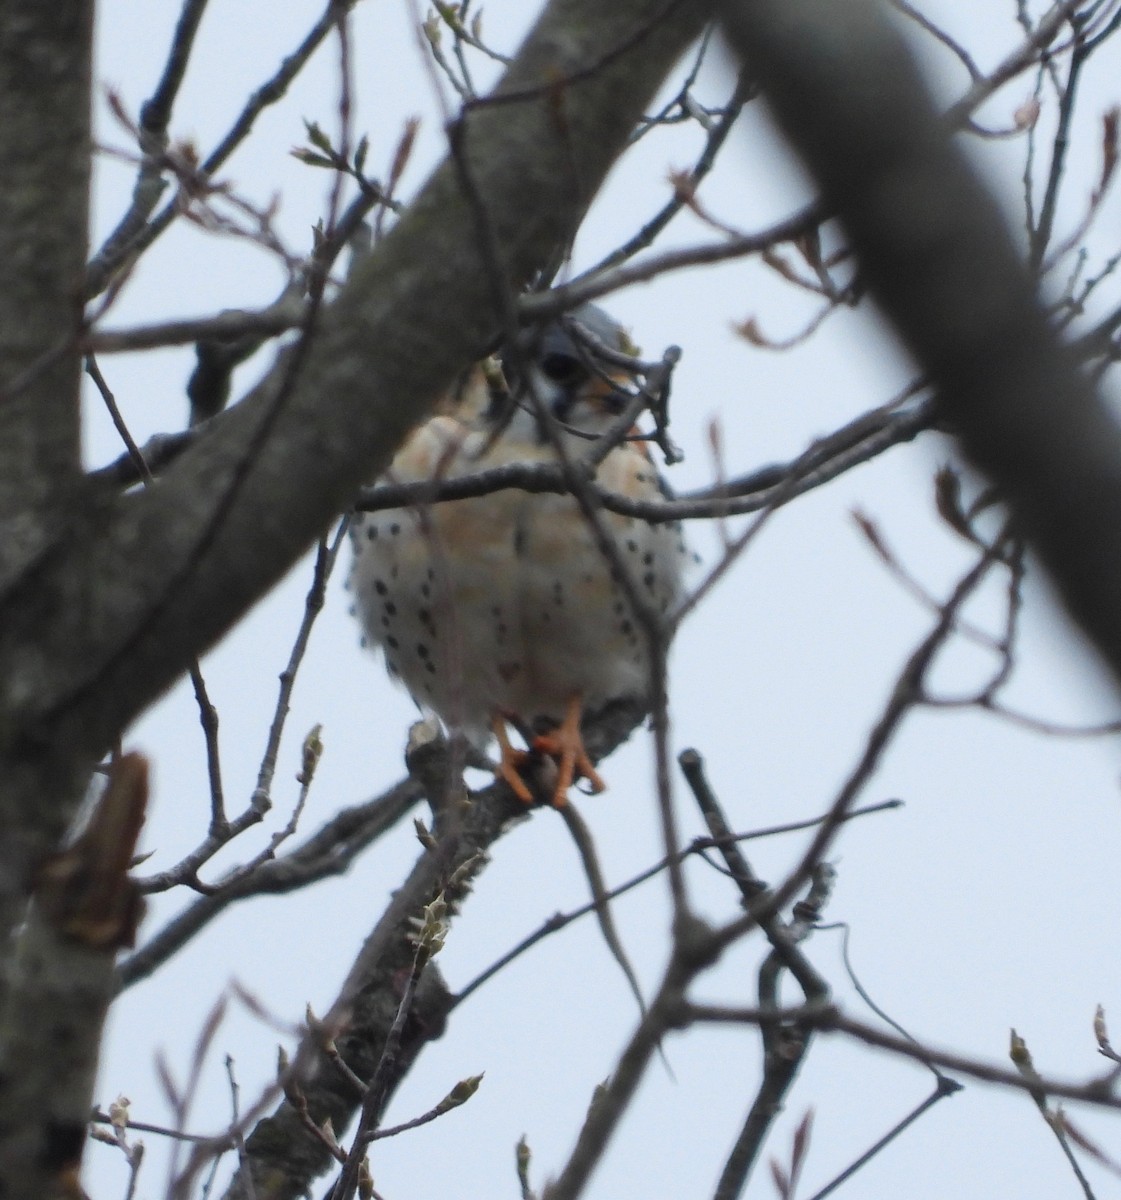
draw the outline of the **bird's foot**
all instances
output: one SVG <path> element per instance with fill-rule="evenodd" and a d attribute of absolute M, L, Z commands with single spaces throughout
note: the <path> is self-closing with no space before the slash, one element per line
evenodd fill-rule
<path fill-rule="evenodd" d="M 532 749 L 553 759 L 557 763 L 558 775 L 552 801 L 554 807 L 561 807 L 566 803 L 568 790 L 577 779 L 587 779 L 592 793 L 599 793 L 606 790 L 606 785 L 595 769 L 585 749 L 580 728 L 581 716 L 581 702 L 579 697 L 574 697 L 567 706 L 564 720 L 555 730 L 535 736 L 531 744 Z"/>
<path fill-rule="evenodd" d="M 550 799 L 553 806 L 559 808 L 566 804 L 569 788 L 580 779 L 587 780 L 592 793 L 601 793 L 607 788 L 587 754 L 580 731 L 581 703 L 579 697 L 574 697 L 568 704 L 563 722 L 553 730 L 529 737 L 529 750 L 517 749 L 510 741 L 504 716 L 497 715 L 491 723 L 500 750 L 500 761 L 494 773 L 505 781 L 518 798 L 528 805 L 534 803 L 536 797 L 526 780 L 525 769 L 545 758 L 555 763 L 557 775 Z"/>
<path fill-rule="evenodd" d="M 500 752 L 500 760 L 494 773 L 505 782 L 520 800 L 527 804 L 532 804 L 535 800 L 533 794 L 520 773 L 520 768 L 526 765 L 533 756 L 531 752 L 517 749 L 510 741 L 504 717 L 497 714 L 492 720 L 492 730 L 498 743 Z"/>

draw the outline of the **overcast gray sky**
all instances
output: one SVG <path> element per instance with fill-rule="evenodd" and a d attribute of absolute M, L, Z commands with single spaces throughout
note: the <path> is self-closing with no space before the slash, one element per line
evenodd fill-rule
<path fill-rule="evenodd" d="M 838 885 L 826 918 L 849 927 L 853 964 L 874 1000 L 921 1040 L 1005 1064 L 1010 1025 L 1027 1037 L 1040 1070 L 1079 1079 L 1101 1069 L 1089 1024 L 1098 1001 L 1121 1016 L 1117 742 L 1046 739 L 976 713 L 948 711 L 913 716 L 863 800 L 902 797 L 905 808 L 853 823 L 838 844 Z M 856 529 L 854 508 L 872 518 L 902 561 L 936 595 L 944 595 L 971 556 L 933 513 L 932 474 L 954 451 L 941 435 L 927 435 L 784 509 L 681 632 L 672 663 L 674 749 L 698 746 L 737 829 L 815 816 L 829 805 L 930 615 L 892 579 Z M 537 1185 L 564 1163 L 595 1084 L 607 1075 L 634 1019 L 633 1002 L 593 923 L 586 921 L 545 942 L 478 992 L 424 1055 L 391 1105 L 393 1123 L 426 1110 L 463 1076 L 487 1072 L 472 1102 L 437 1123 L 377 1147 L 372 1169 L 386 1198 L 517 1195 L 512 1147 L 526 1133 Z M 912 373 L 869 309 L 834 314 L 804 347 L 782 354 L 747 345 L 730 326 L 753 315 L 773 338 L 793 335 L 817 305 L 754 261 L 678 273 L 604 301 L 651 356 L 675 342 L 685 351 L 674 385 L 673 434 L 687 455 L 670 480 L 680 490 L 712 480 L 709 424 L 718 420 L 730 474 L 788 458 L 848 418 L 891 397 Z M 358 946 L 418 849 L 404 827 L 349 872 L 301 897 L 256 900 L 238 907 L 115 1008 L 98 1091 L 102 1104 L 125 1092 L 138 1120 L 168 1119 L 152 1059 L 158 1050 L 181 1079 L 208 1009 L 235 979 L 287 1022 L 329 1006 Z M 666 1045 L 676 1081 L 656 1065 L 588 1193 L 590 1197 L 708 1195 L 759 1078 L 758 1035 L 749 1030 L 696 1030 Z M 267 834 L 287 821 L 303 733 L 321 722 L 325 747 L 303 829 L 397 780 L 413 704 L 359 643 L 342 588 L 345 565 L 337 572 L 296 691 Z M 962 1196 L 1074 1197 L 1078 1186 L 1029 1098 L 970 1083 L 870 1164 L 844 1192 L 868 1200 Z M 810 1195 L 929 1092 L 931 1078 L 921 1067 L 824 1037 L 814 1047 L 768 1150 L 783 1159 L 805 1109 L 816 1111 L 804 1192 Z M 539 811 L 502 841 L 439 960 L 454 990 L 552 913 L 582 904 L 589 891 L 570 839 L 553 812 Z M 255 88 L 318 17 L 319 3 L 211 0 L 171 130 L 208 152 Z M 407 116 L 424 121 L 402 194 L 410 196 L 445 149 L 439 108 L 406 2 L 387 0 L 355 7 L 356 131 L 370 135 L 368 170 L 382 174 Z M 310 573 L 304 563 L 202 666 L 220 715 L 226 791 L 235 810 L 249 796 Z M 268 303 L 284 283 L 277 265 L 261 248 L 178 224 L 144 259 L 105 323 L 112 326 Z M 277 225 L 294 254 L 305 254 L 331 180 L 289 157 L 307 118 L 335 128 L 338 52 L 329 42 L 221 176 L 262 206 L 279 197 Z M 191 692 L 182 685 L 138 724 L 127 743 L 152 757 L 156 797 L 144 838 L 152 870 L 169 865 L 204 836 L 208 813 L 202 740 Z M 1033 573 L 1027 590 L 1020 672 L 1009 698 L 1039 716 L 1080 722 L 1114 715 L 1113 696 Z M 811 196 L 804 178 L 753 104 L 701 195 L 710 212 L 745 229 L 761 228 Z M 581 803 L 610 883 L 624 880 L 660 856 L 649 737 L 641 731 L 602 767 L 610 791 Z M 579 238 L 575 267 L 592 263 L 669 197 L 668 170 L 689 165 L 701 142 L 694 128 L 651 135 L 613 173 Z M 179 5 L 101 4 L 97 75 L 135 115 L 157 78 Z M 105 358 L 101 364 L 137 439 L 183 425 L 190 350 Z M 214 1132 L 229 1119 L 223 1057 L 233 1055 L 246 1104 L 272 1075 L 278 1034 L 234 1004 L 211 1049 L 191 1128 Z M 1092 64 L 1076 115 L 1064 224 L 1073 229 L 1095 179 L 1099 114 L 1121 100 L 1119 42 Z M 1011 0 L 924 0 L 922 10 L 952 29 L 986 70 L 1022 40 Z M 616 921 L 647 990 L 656 982 L 668 943 L 665 884 L 657 879 L 617 903 Z M 703 978 L 700 996 L 750 1005 L 762 942 L 753 939 Z M 1017 221 L 1025 140 L 973 142 L 979 162 Z M 103 156 L 97 176 L 95 244 L 127 204 L 132 168 Z M 849 1012 L 872 1020 L 844 976 L 838 931 L 820 931 L 807 948 Z M 483 8 L 485 37 L 511 50 L 537 6 L 494 0 Z M 805 834 L 751 843 L 756 872 L 775 881 L 800 857 Z M 688 872 L 703 912 L 726 919 L 736 906 L 728 883 L 703 864 Z M 123 1194 L 124 1167 L 114 1150 L 92 1146 L 88 1187 L 98 1200 Z M 955 99 L 969 82 L 950 54 L 920 42 L 940 98 Z M 987 659 L 956 646 L 936 678 L 953 693 L 982 677 Z M 117 456 L 116 435 L 91 396 L 86 439 L 91 464 Z M 1007 127 L 1033 86 L 1022 76 L 981 110 L 988 125 Z M 1099 257 L 1116 251 L 1121 203 L 1111 199 L 1088 243 Z M 140 1195 L 162 1195 L 166 1144 L 150 1134 Z M 731 91 L 728 65 L 714 53 L 698 90 L 712 104 Z M 665 235 L 664 246 L 699 242 L 709 232 L 687 213 Z M 191 899 L 178 893 L 152 904 L 142 941 Z M 1074 1110 L 1075 1119 L 1108 1147 L 1117 1147 L 1116 1121 Z M 706 563 L 718 552 L 715 531 L 697 525 L 689 536 Z M 128 145 L 98 96 L 100 140 Z M 980 622 L 1000 615 L 995 591 L 971 612 Z M 686 837 L 703 826 L 678 788 Z M 1118 1181 L 1088 1166 L 1102 1196 L 1117 1193 Z M 260 374 L 265 357 L 239 370 L 236 391 Z M 749 1194 L 771 1195 L 765 1173 Z M 476 61 L 480 88 L 494 71 Z"/>

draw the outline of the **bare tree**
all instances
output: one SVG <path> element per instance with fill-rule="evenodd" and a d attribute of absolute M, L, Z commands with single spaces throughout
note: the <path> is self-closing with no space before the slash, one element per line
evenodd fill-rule
<path fill-rule="evenodd" d="M 333 0 L 206 157 L 168 135 L 207 4 L 186 0 L 156 89 L 138 114 L 111 93 L 113 117 L 135 142 L 133 202 L 92 256 L 88 247 L 92 8 L 16 0 L 0 14 L 0 397 L 0 820 L 0 895 L 6 931 L 0 1034 L 0 1195 L 76 1195 L 103 1024 L 114 995 L 155 973 L 224 911 L 248 897 L 303 889 L 344 869 L 424 799 L 431 809 L 416 863 L 372 926 L 330 1011 L 308 1017 L 275 1082 L 215 1137 L 187 1130 L 193 1082 L 171 1092 L 184 1152 L 169 1191 L 207 1195 L 225 1155 L 237 1155 L 228 1196 L 304 1196 L 333 1167 L 332 1197 L 375 1194 L 366 1159 L 375 1141 L 440 1118 L 473 1097 L 476 1078 L 403 1127 L 385 1127 L 386 1104 L 428 1043 L 455 1026 L 456 1010 L 482 983 L 576 917 L 591 914 L 633 985 L 610 902 L 642 881 L 607 888 L 592 838 L 574 806 L 562 810 L 590 882 L 588 907 L 547 923 L 455 993 L 432 963 L 496 842 L 526 807 L 501 783 L 467 793 L 461 748 L 422 726 L 410 744 L 407 776 L 381 796 L 343 809 L 291 847 L 323 747 L 315 729 L 303 740 L 296 810 L 257 852 L 205 883 L 216 857 L 267 817 L 293 686 L 352 512 L 434 504 L 509 488 L 572 494 L 593 523 L 604 510 L 652 521 L 709 521 L 721 532 L 721 551 L 667 629 L 651 622 L 652 710 L 622 702 L 595 716 L 584 736 L 598 759 L 651 716 L 663 857 L 649 871 L 666 878 L 673 912 L 663 975 L 554 1179 L 535 1186 L 526 1145 L 516 1159 L 523 1197 L 580 1195 L 669 1033 L 732 1024 L 761 1034 L 761 1071 L 714 1194 L 741 1195 L 799 1070 L 821 1035 L 836 1035 L 926 1064 L 934 1082 L 924 1105 L 817 1194 L 824 1195 L 967 1077 L 1030 1093 L 1090 1193 L 1073 1149 L 1109 1162 L 1056 1106 L 1058 1097 L 1116 1109 L 1113 1078 L 1044 1079 L 1017 1038 L 1009 1065 L 937 1048 L 845 1011 L 803 948 L 828 903 L 834 875 L 828 859 L 844 826 L 869 811 L 868 786 L 905 720 L 923 707 L 976 708 L 1030 725 L 1004 698 L 1013 672 L 1030 547 L 1111 669 L 1120 671 L 1121 438 L 1095 387 L 1117 358 L 1121 307 L 1105 302 L 1121 253 L 1094 257 L 1087 240 L 1117 169 L 1117 109 L 1072 120 L 1086 64 L 1116 48 L 1117 0 L 1065 0 L 1036 15 L 1020 5 L 1017 45 L 989 70 L 929 17 L 898 0 L 896 17 L 955 57 L 970 83 L 947 111 L 930 100 L 900 27 L 875 3 L 552 0 L 511 58 L 494 47 L 466 3 L 418 19 L 438 84 L 454 92 L 445 159 L 411 200 L 398 197 L 417 131 L 406 124 L 383 179 L 367 172 L 368 139 L 353 127 L 352 5 Z M 672 461 L 667 407 L 678 348 L 629 358 L 637 402 L 583 463 L 504 468 L 434 485 L 368 485 L 463 370 L 519 331 L 634 283 L 691 267 L 750 256 L 820 306 L 796 347 L 835 314 L 874 299 L 918 364 L 914 382 L 778 465 L 726 471 L 715 432 L 716 479 L 687 496 L 639 504 L 602 487 L 594 469 L 648 406 L 654 444 Z M 940 472 L 936 508 L 969 557 L 947 597 L 929 596 L 868 517 L 860 523 L 872 552 L 928 609 L 928 628 L 898 670 L 887 701 L 792 869 L 772 887 L 753 869 L 696 750 L 672 759 L 664 663 L 669 633 L 716 587 L 776 513 L 851 469 L 936 428 L 951 430 L 992 489 Z M 315 567 L 254 791 L 240 812 L 227 810 L 214 708 L 197 661 L 312 547 Z M 321 46 L 338 49 L 337 131 L 310 124 L 297 158 L 333 181 L 326 212 L 307 253 L 288 251 L 274 216 L 222 179 L 226 162 Z M 166 229 L 183 220 L 253 243 L 282 265 L 283 294 L 260 309 L 114 326 L 114 304 Z M 207 742 L 210 811 L 206 836 L 167 868 L 138 880 L 129 874 L 148 799 L 147 763 L 120 745 L 131 724 L 184 674 L 191 677 Z M 818 184 L 819 199 L 757 233 L 707 211 L 701 186 L 718 158 L 735 155 L 737 119 L 762 96 Z M 662 207 L 583 274 L 563 274 L 580 224 L 617 157 L 641 138 L 682 122 L 700 130 L 701 149 Z M 196 346 L 189 426 L 136 444 L 98 359 L 173 345 Z M 963 131 L 1026 144 L 1024 239 L 1015 240 L 955 140 Z M 693 985 L 757 930 L 767 942 L 749 1004 L 703 1003 Z M 84 469 L 78 443 L 82 365 L 126 446 L 119 460 Z M 936 688 L 933 671 L 947 647 L 965 640 L 991 655 L 984 682 L 950 701 Z M 1099 171 L 1078 220 L 1061 230 L 1067 149 L 1075 131 L 1098 149 Z M 728 875 L 730 910 L 717 922 L 702 918 L 685 869 L 703 855 Z M 125 1151 L 136 1188 L 141 1158 L 127 1101 L 94 1116 L 97 1135 Z M 697 82 L 719 35 L 743 65 L 718 103 L 704 102 Z M 984 127 L 978 112 L 1007 82 L 1020 79 L 1036 88 L 1006 131 Z M 131 952 L 143 896 L 172 891 L 192 899 Z M 792 1197 L 807 1155 L 810 1120 L 799 1122 L 788 1165 L 771 1164 L 777 1190 Z M 711 233 L 702 244 L 661 252 L 655 241 L 685 211 Z M 680 770 L 709 834 L 687 843 L 670 782 Z M 230 404 L 235 367 L 263 350 L 275 356 L 257 384 Z M 1003 599 L 995 632 L 973 619 L 973 601 L 994 583 Z M 498 60 L 501 82 L 480 95 L 473 72 Z M 750 320 L 740 330 L 756 346 L 782 349 Z M 201 1067 L 221 1015 L 217 1008 L 195 1051 Z M 1095 1026 L 1098 1049 L 1116 1063 L 1103 1017 Z M 1038 124 L 1043 107 L 1059 114 L 1049 138 Z"/>

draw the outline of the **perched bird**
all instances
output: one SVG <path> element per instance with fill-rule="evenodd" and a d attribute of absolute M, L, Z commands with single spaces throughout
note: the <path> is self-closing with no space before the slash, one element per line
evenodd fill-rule
<path fill-rule="evenodd" d="M 390 674 L 400 678 L 416 702 L 481 749 L 493 733 L 503 755 L 497 771 L 526 803 L 534 798 L 519 770 L 531 753 L 550 755 L 559 765 L 553 802 L 560 805 L 574 779 L 585 778 L 593 792 L 605 787 L 582 747 L 580 718 L 614 700 L 650 696 L 650 649 L 618 577 L 623 568 L 649 610 L 663 617 L 680 602 L 687 552 L 679 526 L 600 511 L 598 522 L 616 550 L 612 565 L 574 497 L 532 493 L 512 488 L 471 498 L 356 515 L 352 525 L 354 556 L 350 584 L 368 641 L 382 648 Z M 385 477 L 391 483 L 450 480 L 507 464 L 555 464 L 560 445 L 572 461 L 586 455 L 637 394 L 632 377 L 599 354 L 631 348 L 624 330 L 599 309 L 588 304 L 469 374 L 465 381 L 405 443 Z M 609 451 L 597 469 L 598 484 L 630 498 L 657 500 L 665 495 L 645 441 L 629 438 Z M 527 740 L 529 752 L 513 748 L 507 723 Z"/>

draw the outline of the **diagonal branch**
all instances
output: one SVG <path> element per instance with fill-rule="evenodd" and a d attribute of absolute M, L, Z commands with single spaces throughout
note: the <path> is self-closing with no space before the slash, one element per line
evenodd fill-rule
<path fill-rule="evenodd" d="M 315 332 L 279 358 L 260 385 L 213 431 L 203 435 L 167 470 L 157 488 L 76 510 L 42 571 L 22 579 L 1 601 L 0 707 L 16 744 L 37 748 L 36 772 L 62 769 L 45 745 L 74 769 L 91 760 L 204 649 L 214 643 L 275 583 L 364 483 L 386 466 L 394 449 L 462 366 L 480 354 L 500 326 L 474 219 L 451 164 L 437 170 L 408 213 L 357 268 L 335 302 L 320 309 Z M 646 104 L 708 15 L 706 0 L 636 0 L 607 8 L 591 0 L 555 0 L 530 34 L 492 99 L 477 101 L 465 118 L 462 152 L 488 212 L 502 271 L 515 293 L 570 236 Z M 35 808 L 46 789 L 41 775 L 26 782 L 27 812 L 33 828 L 58 819 Z M 28 862 L 16 862 L 10 877 L 17 888 Z"/>
<path fill-rule="evenodd" d="M 328 309 L 267 440 L 251 465 L 243 460 L 286 375 L 284 358 L 225 425 L 221 439 L 203 438 L 166 472 L 161 490 L 120 502 L 87 570 L 96 607 L 80 640 L 88 651 L 78 672 L 58 657 L 43 715 L 85 714 L 88 732 L 100 743 L 177 677 L 186 651 L 196 654 L 224 632 L 290 565 L 365 479 L 377 473 L 432 399 L 493 335 L 498 321 L 477 242 L 474 217 L 449 166 L 436 172 L 407 216 L 357 270 L 337 302 Z M 464 150 L 488 210 L 505 275 L 518 288 L 555 244 L 570 235 L 644 104 L 697 29 L 705 5 L 638 0 L 608 15 L 589 0 L 559 0 L 546 13 L 497 90 L 502 105 L 480 102 L 465 120 Z M 214 513 L 211 498 L 223 495 L 237 472 L 244 472 L 242 485 L 224 512 Z M 219 526 L 204 549 L 199 542 L 217 519 Z"/>
<path fill-rule="evenodd" d="M 1050 329 L 998 208 L 975 177 L 936 113 L 908 49 L 874 0 L 827 6 L 816 0 L 726 0 L 722 8 L 729 39 L 757 73 L 777 119 L 820 183 L 825 203 L 846 225 L 871 290 L 939 391 L 946 415 L 958 428 L 968 454 L 1006 493 L 1020 523 L 1054 576 L 1072 612 L 1117 674 L 1121 672 L 1121 566 L 1116 530 L 1121 527 L 1121 431 Z"/>

